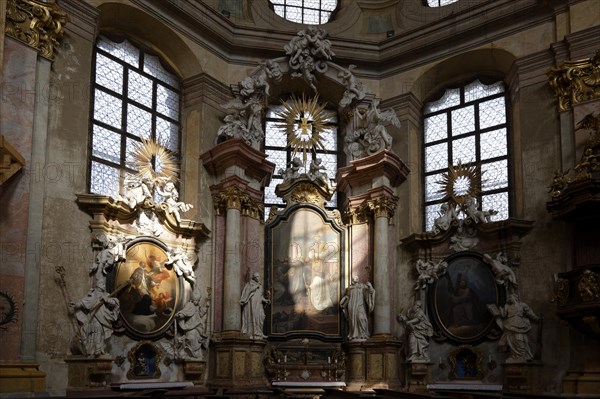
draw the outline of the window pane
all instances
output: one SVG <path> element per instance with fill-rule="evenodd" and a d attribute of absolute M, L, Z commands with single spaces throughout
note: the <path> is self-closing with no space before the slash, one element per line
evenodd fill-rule
<path fill-rule="evenodd" d="M 324 129 L 321 133 L 322 142 L 326 150 L 335 151 L 337 150 L 337 129 L 333 128 L 326 128 L 328 129 Z"/>
<path fill-rule="evenodd" d="M 139 67 L 139 50 L 134 46 L 126 40 L 121 43 L 113 42 L 105 38 L 101 38 L 98 43 L 97 47 L 109 53 L 119 59 L 135 67 Z"/>
<path fill-rule="evenodd" d="M 431 146 L 425 148 L 425 171 L 428 172 L 440 169 L 444 169 L 448 167 L 448 146 L 447 142 L 446 142 Z"/>
<path fill-rule="evenodd" d="M 492 221 L 504 220 L 509 218 L 508 195 L 507 191 L 495 194 L 485 195 L 482 198 L 482 209 L 485 211 L 492 209 L 499 213 L 496 215 L 492 216 Z"/>
<path fill-rule="evenodd" d="M 92 155 L 99 158 L 118 164 L 120 163 L 121 147 L 121 135 L 96 125 L 93 126 L 92 151 Z"/>
<path fill-rule="evenodd" d="M 440 216 L 439 215 L 439 210 L 441 205 L 440 204 L 436 204 L 432 205 L 426 206 L 425 211 L 425 231 L 431 231 L 433 227 L 435 219 Z"/>
<path fill-rule="evenodd" d="M 145 72 L 161 81 L 166 83 L 175 88 L 179 88 L 179 83 L 177 78 L 173 75 L 165 70 L 162 66 L 158 57 L 157 56 L 145 55 L 144 58 L 144 72 Z"/>
<path fill-rule="evenodd" d="M 440 200 L 444 197 L 445 193 L 443 192 L 439 192 L 442 187 L 438 182 L 442 180 L 442 173 L 433 175 L 429 176 L 426 176 L 425 181 L 425 193 L 426 193 L 425 197 L 426 201 L 433 201 Z"/>
<path fill-rule="evenodd" d="M 312 25 L 320 24 L 320 12 L 317 10 L 308 9 L 304 9 L 304 18 L 303 23 L 306 24 L 314 24 Z"/>
<path fill-rule="evenodd" d="M 504 97 L 501 97 L 494 99 L 481 103 L 479 108 L 480 126 L 481 129 L 502 124 L 506 122 L 506 111 Z"/>
<path fill-rule="evenodd" d="M 107 124 L 116 128 L 121 128 L 122 116 L 121 118 L 122 110 L 122 101 L 118 98 L 97 89 L 95 90 L 94 105 L 94 119 Z"/>
<path fill-rule="evenodd" d="M 335 178 L 337 171 L 337 154 L 317 154 L 317 157 L 322 160 L 322 164 L 325 168 L 327 175 L 330 180 Z"/>
<path fill-rule="evenodd" d="M 481 165 L 482 175 L 482 191 L 487 191 L 504 188 L 508 187 L 508 180 L 507 159 L 499 161 Z"/>
<path fill-rule="evenodd" d="M 287 146 L 287 136 L 284 128 L 278 127 L 276 122 L 267 121 L 266 126 L 266 140 L 265 144 L 268 146 L 285 147 Z"/>
<path fill-rule="evenodd" d="M 464 164 L 476 161 L 475 144 L 475 136 L 470 136 L 465 138 L 460 139 L 452 141 L 452 161 L 453 165 L 457 165 L 460 160 Z"/>
<path fill-rule="evenodd" d="M 301 8 L 293 7 L 286 7 L 286 9 L 285 18 L 291 22 L 302 23 L 302 10 Z"/>
<path fill-rule="evenodd" d="M 175 120 L 179 120 L 179 95 L 173 91 L 159 84 L 157 87 L 157 111 L 170 118 Z"/>
<path fill-rule="evenodd" d="M 91 182 L 90 193 L 105 195 L 116 197 L 119 193 L 119 171 L 117 168 L 109 166 L 93 161 L 91 162 Z"/>
<path fill-rule="evenodd" d="M 503 82 L 498 82 L 490 85 L 486 85 L 482 84 L 478 79 L 465 87 L 465 102 L 469 102 L 494 95 L 504 92 Z"/>
<path fill-rule="evenodd" d="M 448 114 L 445 113 L 425 118 L 424 128 L 425 132 L 425 142 L 427 143 L 447 138 L 448 132 L 447 119 L 447 115 Z"/>
<path fill-rule="evenodd" d="M 152 81 L 138 73 L 130 70 L 129 72 L 128 85 L 128 97 L 133 100 L 148 107 L 152 107 Z"/>
<path fill-rule="evenodd" d="M 281 179 L 272 179 L 270 185 L 266 187 L 265 186 L 265 191 L 264 202 L 267 204 L 284 204 L 283 199 L 278 197 L 275 193 L 275 188 L 277 185 L 282 183 L 284 181 Z"/>
<path fill-rule="evenodd" d="M 505 128 L 501 129 L 480 134 L 480 145 L 481 159 L 483 160 L 491 158 L 503 156 L 507 155 L 507 144 L 506 129 Z"/>
<path fill-rule="evenodd" d="M 434 112 L 451 107 L 456 106 L 460 104 L 460 89 L 448 89 L 443 96 L 439 100 L 432 102 L 426 104 L 425 109 L 425 114 Z"/>
<path fill-rule="evenodd" d="M 337 5 L 337 1 L 335 0 L 321 0 L 321 9 L 329 11 L 333 11 L 336 7 Z"/>
<path fill-rule="evenodd" d="M 130 103 L 127 108 L 127 132 L 134 135 L 147 139 L 150 139 L 152 134 L 152 117 L 150 113 Z"/>
<path fill-rule="evenodd" d="M 99 53 L 96 55 L 96 83 L 120 94 L 122 94 L 123 80 L 123 67 L 122 65 Z"/>
<path fill-rule="evenodd" d="M 475 130 L 475 121 L 474 106 L 469 106 L 462 108 L 458 109 L 451 112 L 451 127 L 453 136 L 459 135 L 465 133 L 471 132 Z"/>
<path fill-rule="evenodd" d="M 159 143 L 164 146 L 168 149 L 175 152 L 179 150 L 179 130 L 178 126 L 160 117 L 157 117 L 156 122 L 156 138 Z"/>
<path fill-rule="evenodd" d="M 126 143 L 126 167 L 132 169 L 137 170 L 136 166 L 133 162 L 134 158 L 133 155 L 138 147 L 142 144 L 138 141 L 130 138 L 127 138 Z"/>
<path fill-rule="evenodd" d="M 275 174 L 280 174 L 279 171 L 281 169 L 285 170 L 287 167 L 287 155 L 286 151 L 282 151 L 274 150 L 267 149 L 265 152 L 268 156 L 267 160 L 276 164 L 275 169 Z"/>

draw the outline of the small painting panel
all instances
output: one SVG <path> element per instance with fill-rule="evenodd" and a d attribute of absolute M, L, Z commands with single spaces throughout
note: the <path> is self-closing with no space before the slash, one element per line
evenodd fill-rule
<path fill-rule="evenodd" d="M 128 331 L 139 337 L 148 338 L 156 337 L 163 333 L 171 324 L 179 302 L 180 292 L 180 282 L 174 270 L 165 267 L 168 257 L 166 251 L 156 243 L 145 241 L 135 243 L 128 248 L 126 254 L 126 260 L 117 267 L 115 272 L 114 289 L 119 300 L 121 316 Z"/>

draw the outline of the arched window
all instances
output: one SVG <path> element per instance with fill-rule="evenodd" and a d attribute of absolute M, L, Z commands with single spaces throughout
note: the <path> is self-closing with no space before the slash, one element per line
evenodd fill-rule
<path fill-rule="evenodd" d="M 427 0 L 427 5 L 430 7 L 442 7 L 456 2 L 459 0 Z"/>
<path fill-rule="evenodd" d="M 286 120 L 282 117 L 285 107 L 282 105 L 270 105 L 266 114 L 264 151 L 268 156 L 268 160 L 276 164 L 275 171 L 269 186 L 265 187 L 264 199 L 265 207 L 265 218 L 268 218 L 270 207 L 274 205 L 280 208 L 284 206 L 283 200 L 275 194 L 275 187 L 283 182 L 284 178 L 281 172 L 287 169 L 292 159 L 292 151 L 285 127 Z M 338 162 L 338 143 L 337 139 L 338 121 L 337 112 L 326 109 L 325 128 L 320 133 L 323 148 L 319 148 L 307 156 L 306 169 L 312 160 L 320 159 L 330 180 L 330 184 L 334 185 Z M 337 194 L 334 194 L 331 200 L 326 203 L 326 207 L 331 209 L 337 207 Z M 301 123 L 300 117 L 307 117 L 309 125 L 312 122 L 309 115 L 301 114 L 296 122 Z M 304 168 L 300 168 L 300 173 L 305 172 Z"/>
<path fill-rule="evenodd" d="M 481 179 L 479 185 L 481 189 L 477 199 L 481 208 L 485 210 L 492 209 L 498 212 L 492 220 L 501 220 L 509 218 L 509 178 L 507 118 L 507 104 L 504 84 L 500 81 L 487 85 L 477 80 L 462 87 L 447 89 L 440 99 L 425 104 L 424 113 L 424 182 L 425 204 L 425 227 L 427 231 L 431 230 L 441 204 L 447 200 L 440 184 L 451 165 L 455 167 L 460 163 L 465 166 L 474 168 Z"/>
<path fill-rule="evenodd" d="M 93 95 L 91 134 L 91 152 L 89 189 L 91 193 L 115 196 L 123 191 L 122 186 L 126 175 L 136 173 L 135 167 L 132 163 L 131 153 L 136 143 L 140 143 L 142 138 L 155 140 L 173 152 L 179 152 L 180 142 L 180 83 L 178 78 L 163 66 L 158 56 L 153 55 L 139 48 L 126 40 L 118 42 L 101 36 L 97 41 L 94 58 Z"/>
<path fill-rule="evenodd" d="M 292 22 L 308 25 L 315 25 L 324 24 L 330 21 L 333 13 L 337 6 L 337 0 L 271 0 L 270 2 L 276 14 Z"/>

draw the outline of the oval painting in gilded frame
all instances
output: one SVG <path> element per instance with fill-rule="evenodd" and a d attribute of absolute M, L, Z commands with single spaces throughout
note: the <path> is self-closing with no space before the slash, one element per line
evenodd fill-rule
<path fill-rule="evenodd" d="M 501 306 L 504 301 L 504 290 L 497 285 L 493 273 L 478 253 L 461 253 L 447 258 L 448 267 L 446 272 L 429 289 L 429 303 L 433 322 L 443 335 L 453 341 L 463 343 L 475 343 L 485 338 L 494 325 L 494 318 L 487 305 Z"/>
<path fill-rule="evenodd" d="M 145 239 L 131 242 L 126 252 L 126 260 L 118 265 L 115 271 L 114 280 L 114 289 L 120 302 L 120 312 L 127 331 L 136 337 L 145 338 L 155 338 L 164 333 L 172 323 L 180 300 L 181 284 L 174 270 L 165 267 L 168 257 L 164 244 Z"/>

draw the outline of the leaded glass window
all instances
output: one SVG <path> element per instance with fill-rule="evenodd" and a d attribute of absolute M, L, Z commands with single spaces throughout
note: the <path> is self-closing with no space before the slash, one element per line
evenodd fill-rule
<path fill-rule="evenodd" d="M 123 182 L 126 175 L 136 173 L 134 166 L 131 162 L 131 150 L 143 139 L 154 139 L 173 152 L 179 152 L 180 144 L 180 86 L 179 79 L 165 68 L 158 57 L 144 51 L 126 40 L 119 42 L 101 36 L 96 44 L 93 91 L 90 180 L 90 193 L 115 196 L 123 191 Z"/>
<path fill-rule="evenodd" d="M 445 6 L 456 2 L 459 0 L 427 0 L 427 5 L 430 7 L 440 7 Z"/>
<path fill-rule="evenodd" d="M 330 21 L 333 12 L 337 6 L 337 0 L 270 0 L 271 5 L 276 14 L 292 22 L 308 25 L 315 25 L 324 24 Z"/>
<path fill-rule="evenodd" d="M 275 195 L 275 187 L 283 182 L 284 178 L 281 172 L 287 169 L 292 159 L 292 150 L 289 146 L 284 119 L 280 116 L 284 109 L 282 105 L 269 106 L 266 114 L 264 150 L 268 157 L 269 161 L 276 164 L 275 171 L 269 186 L 265 187 L 264 195 L 265 211 L 265 220 L 268 216 L 271 206 L 284 207 L 283 199 Z M 327 110 L 326 128 L 320 133 L 324 149 L 318 149 L 309 155 L 306 164 L 306 169 L 302 166 L 300 173 L 306 172 L 312 160 L 319 158 L 330 180 L 330 185 L 335 186 L 335 177 L 337 172 L 338 158 L 338 143 L 337 138 L 338 122 L 337 113 L 332 110 Z M 337 207 L 337 192 L 326 204 L 326 207 L 330 209 Z M 299 117 L 297 123 L 301 122 Z M 302 157 L 301 153 L 296 155 Z M 300 117 L 306 116 L 302 114 Z"/>
<path fill-rule="evenodd" d="M 503 82 L 497 82 L 487 85 L 477 80 L 463 87 L 447 89 L 439 99 L 425 104 L 424 111 L 424 160 L 425 228 L 430 231 L 442 203 L 448 200 L 442 190 L 443 186 L 438 183 L 451 166 L 455 167 L 460 163 L 465 166 L 475 166 L 480 178 L 481 192 L 477 199 L 481 209 L 486 210 L 492 209 L 498 212 L 492 220 L 503 220 L 509 218 L 509 172 L 507 132 L 507 102 Z"/>

